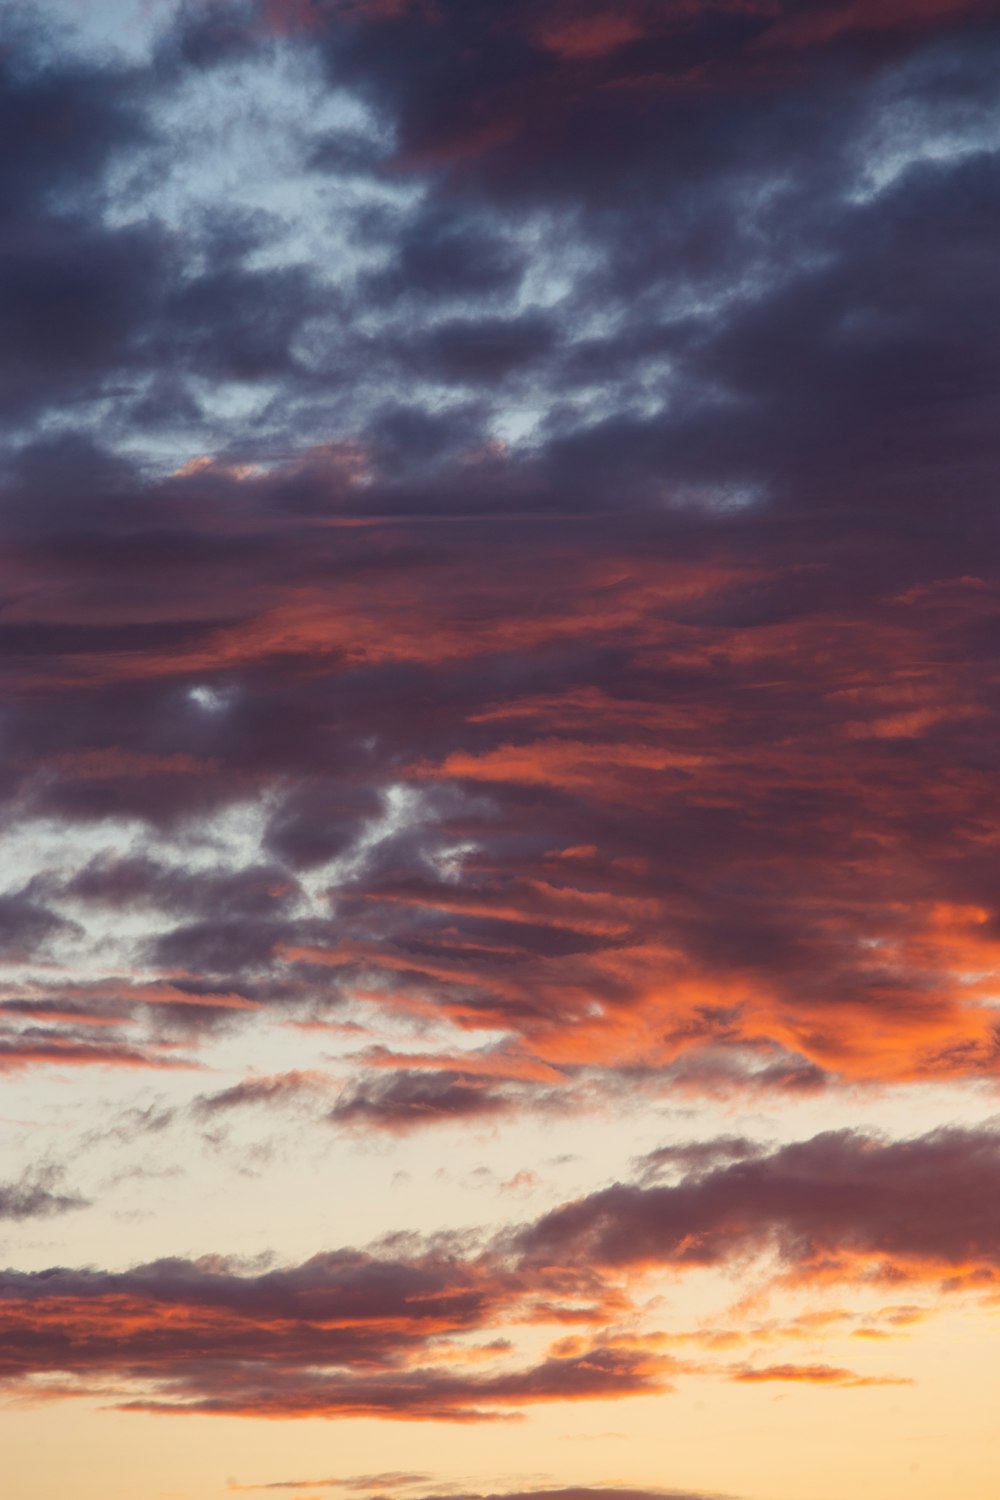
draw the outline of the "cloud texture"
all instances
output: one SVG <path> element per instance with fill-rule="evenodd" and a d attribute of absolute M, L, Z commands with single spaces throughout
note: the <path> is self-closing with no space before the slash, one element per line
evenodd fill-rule
<path fill-rule="evenodd" d="M 1000 321 L 997 7 L 979 0 L 621 0 L 359 0 L 191 2 L 165 8 L 133 51 L 89 44 L 50 15 L 1 6 L 13 40 L 0 51 L 0 128 L 19 147 L 0 168 L 0 656 L 2 663 L 0 1070 L 12 1085 L 92 1101 L 91 1131 L 131 1086 L 132 1140 L 155 1135 L 253 1159 L 252 1129 L 320 1138 L 329 1153 L 447 1152 L 454 1141 L 518 1139 L 508 1178 L 535 1191 L 523 1141 L 572 1120 L 647 1121 L 633 1176 L 601 1166 L 583 1191 L 547 1184 L 520 1221 L 368 1241 L 362 1231 L 262 1268 L 224 1246 L 100 1266 L 8 1269 L 0 1279 L 4 1381 L 15 1396 L 99 1394 L 130 1411 L 504 1421 L 540 1403 L 665 1394 L 684 1378 L 860 1388 L 909 1376 L 812 1347 L 794 1359 L 763 1333 L 732 1362 L 699 1330 L 652 1327 L 648 1296 L 670 1279 L 752 1276 L 773 1295 L 879 1295 L 894 1285 L 930 1302 L 996 1297 L 998 1254 L 1000 574 L 996 498 Z M 92 1208 L 90 1184 L 48 1168 L 3 1171 L 4 1227 Z M 856 1129 L 857 1102 L 946 1098 L 962 1110 Z M 708 1110 L 691 1134 L 647 1124 L 665 1109 Z M 551 1490 L 548 1500 L 637 1500 L 638 1490 Z"/>

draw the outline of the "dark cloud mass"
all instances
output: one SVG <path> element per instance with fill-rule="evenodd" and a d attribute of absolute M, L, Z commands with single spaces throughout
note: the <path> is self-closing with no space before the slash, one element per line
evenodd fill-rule
<path fill-rule="evenodd" d="M 555 1102 L 552 1092 L 503 1075 L 500 1058 L 496 1069 L 477 1073 L 475 1057 L 469 1071 L 450 1070 L 441 1060 L 431 1059 L 421 1068 L 409 1070 L 401 1060 L 386 1059 L 390 1071 L 363 1076 L 343 1091 L 328 1116 L 331 1125 L 403 1133 L 437 1123 L 460 1122 L 488 1124 L 491 1118 L 548 1106 Z"/>
<path fill-rule="evenodd" d="M 619 0 L 375 0 L 190 4 L 158 14 L 146 54 L 87 46 L 43 16 L 15 10 L 1 52 L 0 305 L 0 734 L 0 1073 L 75 1082 L 114 1069 L 196 1082 L 158 1115 L 164 1135 L 194 1121 L 206 1139 L 287 1113 L 336 1149 L 404 1150 L 590 1112 L 723 1100 L 775 1113 L 828 1104 L 839 1126 L 862 1086 L 962 1088 L 986 1113 L 1000 1074 L 1000 534 L 996 499 L 1000 382 L 1000 17 L 977 0 Z M 822 1356 L 701 1365 L 667 1335 L 632 1334 L 642 1278 L 752 1265 L 796 1288 L 905 1282 L 974 1293 L 1000 1277 L 1000 1147 L 992 1126 L 930 1124 L 913 1139 L 835 1128 L 768 1146 L 735 1124 L 714 1138 L 634 1144 L 636 1180 L 600 1186 L 497 1233 L 331 1251 L 282 1270 L 186 1255 L 119 1270 L 9 1270 L 0 1278 L 1 1376 L 14 1395 L 94 1387 L 129 1410 L 506 1421 L 536 1402 L 651 1395 L 687 1374 L 852 1387 L 897 1379 Z M 0 1219 L 52 1218 L 90 1201 L 37 1171 L 0 1185 Z M 562 1337 L 509 1359 L 508 1331 L 550 1324 Z M 217 1042 L 248 1050 L 235 1072 L 203 1082 Z M 565 1489 L 544 1500 L 647 1500 L 646 1492 Z"/>
<path fill-rule="evenodd" d="M 529 1259 L 577 1261 L 599 1266 L 708 1264 L 770 1245 L 802 1274 L 853 1275 L 859 1264 L 912 1267 L 918 1275 L 953 1272 L 991 1280 L 997 1275 L 997 1227 L 994 1195 L 985 1184 L 1000 1171 L 1000 1138 L 997 1133 L 946 1129 L 911 1141 L 879 1142 L 853 1131 L 831 1132 L 701 1173 L 696 1171 L 676 1185 L 641 1187 L 620 1184 L 551 1213 L 526 1231 L 522 1244 Z M 925 1207 L 932 1196 L 940 1212 L 929 1216 Z M 733 1152 L 732 1144 L 719 1141 L 720 1157 Z"/>
<path fill-rule="evenodd" d="M 275 220 L 241 220 L 108 227 L 106 164 L 155 148 L 157 99 L 191 68 L 228 68 L 244 12 L 188 19 L 144 109 L 141 79 L 30 62 L 7 78 L 7 104 L 44 143 L 13 184 L 74 271 L 58 270 L 41 240 L 4 280 L 46 400 L 66 381 L 141 380 L 166 360 L 176 380 L 270 381 L 273 418 L 301 435 L 297 453 L 261 461 L 252 431 L 231 422 L 226 451 L 153 476 L 119 449 L 120 423 L 14 439 L 5 491 L 12 538 L 9 598 L 0 633 L 9 670 L 11 806 L 70 826 L 125 819 L 183 831 L 233 803 L 270 799 L 257 863 L 219 876 L 100 857 L 56 891 L 5 896 L 4 943 L 23 956 L 107 906 L 162 914 L 146 955 L 152 973 L 201 975 L 229 994 L 343 992 L 386 974 L 399 1004 L 433 986 L 442 1015 L 510 1034 L 517 1048 L 566 1069 L 597 1060 L 666 1068 L 687 1050 L 736 1043 L 825 1073 L 915 1077 L 996 1070 L 997 1031 L 978 993 L 994 957 L 993 505 L 997 203 L 984 100 L 991 23 L 953 8 L 864 27 L 853 11 L 705 7 L 681 23 L 638 4 L 611 27 L 604 13 L 462 5 L 428 21 L 419 6 L 316 11 L 313 26 L 281 42 L 363 93 L 382 122 L 383 172 L 420 189 L 419 206 L 372 209 L 352 231 L 382 265 L 328 286 L 301 258 L 254 269 Z M 379 1124 L 419 1113 L 403 1079 L 349 1095 L 340 1109 Z M 355 392 L 323 444 L 300 423 L 349 368 Z M 298 872 L 328 867 L 333 908 L 305 913 Z M 453 1077 L 447 1114 L 501 1107 L 492 1093 Z M 539 420 L 522 442 L 499 437 L 507 410 L 528 403 Z M 78 245 L 51 220 L 72 177 Z M 392 787 L 411 792 L 410 826 L 385 827 Z M 74 128 L 42 129 L 54 96 L 65 99 Z"/>

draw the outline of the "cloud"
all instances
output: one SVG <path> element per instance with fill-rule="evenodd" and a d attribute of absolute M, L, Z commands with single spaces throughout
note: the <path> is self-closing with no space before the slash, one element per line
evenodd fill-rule
<path fill-rule="evenodd" d="M 726 1497 L 699 1492 L 653 1489 L 636 1489 L 609 1487 L 572 1486 L 558 1489 L 533 1489 L 512 1491 L 489 1495 L 467 1494 L 456 1496 L 456 1500 L 529 1500 L 531 1496 L 541 1500 L 726 1500 Z M 443 1500 L 443 1496 L 426 1496 L 423 1500 Z"/>
<path fill-rule="evenodd" d="M 32 899 L 30 891 L 24 890 L 15 894 L 0 896 L 0 958 L 7 963 L 23 961 L 37 950 L 43 949 L 51 938 L 73 928 L 71 923 Z"/>
<path fill-rule="evenodd" d="M 530 1264 L 573 1264 L 619 1271 L 630 1266 L 709 1267 L 769 1251 L 798 1279 L 823 1281 L 906 1278 L 989 1284 L 998 1273 L 993 1182 L 1000 1170 L 1000 1136 L 996 1131 L 943 1128 L 911 1140 L 889 1141 L 854 1131 L 833 1131 L 728 1163 L 723 1142 L 720 1165 L 698 1167 L 675 1185 L 641 1186 L 618 1184 L 556 1209 L 523 1231 L 519 1247 Z M 941 1215 L 927 1216 L 929 1200 L 941 1205 Z"/>
<path fill-rule="evenodd" d="M 561 1489 L 534 1489 L 483 1495 L 450 1490 L 444 1493 L 452 1500 L 529 1500 L 532 1496 L 542 1500 L 724 1500 L 725 1497 L 674 1491 L 587 1487 L 570 1487 Z M 234 1492 L 253 1492 L 287 1489 L 336 1488 L 381 1490 L 412 1489 L 426 1485 L 430 1480 L 428 1475 L 391 1473 L 313 1480 L 285 1480 L 258 1485 L 230 1484 L 227 1489 Z M 423 1490 L 419 1500 L 445 1500 L 445 1496 Z"/>
<path fill-rule="evenodd" d="M 754 1158 L 764 1154 L 766 1148 L 749 1138 L 732 1136 L 662 1146 L 638 1159 L 636 1164 L 643 1178 L 654 1179 L 666 1172 L 673 1171 L 692 1176 L 702 1171 L 712 1171 L 725 1164 Z"/>
<path fill-rule="evenodd" d="M 124 1103 L 79 1139 L 96 1150 L 185 1125 L 213 1144 L 232 1121 L 267 1129 L 296 1113 L 321 1130 L 407 1149 L 425 1125 L 497 1132 L 573 1111 L 752 1110 L 783 1143 L 685 1126 L 611 1185 L 595 1184 L 522 1225 L 325 1251 L 296 1266 L 211 1257 L 0 1276 L 0 1379 L 17 1400 L 91 1394 L 133 1411 L 251 1417 L 513 1422 L 536 1403 L 664 1396 L 683 1379 L 838 1390 L 899 1382 L 865 1357 L 949 1296 L 996 1297 L 1000 1152 L 995 1122 L 896 1139 L 859 1127 L 787 1141 L 795 1121 L 911 1086 L 944 1085 L 987 1102 L 1000 1074 L 997 736 L 1000 627 L 996 502 L 1000 309 L 996 14 L 973 0 L 572 0 L 240 1 L 172 6 L 127 62 L 33 16 L 16 17 L 0 63 L 0 128 L 19 148 L 0 164 L 0 372 L 3 700 L 0 1072 L 102 1068 L 205 1071 L 223 1046 L 230 1072 L 154 1104 Z M 802 1314 L 740 1305 L 699 1328 L 648 1329 L 663 1282 L 708 1271 L 809 1299 Z M 0 1218 L 28 1225 L 86 1206 L 70 1176 L 38 1169 L 0 1186 Z M 432 1477 L 385 1474 L 263 1486 L 430 1496 Z M 582 1489 L 488 1497 L 495 1500 L 681 1500 L 664 1492 Z M 482 1177 L 527 1215 L 533 1177 L 517 1163 Z"/>
<path fill-rule="evenodd" d="M 230 1483 L 226 1489 L 237 1492 L 250 1492 L 281 1489 L 344 1488 L 352 1490 L 382 1491 L 388 1489 L 408 1489 L 426 1485 L 430 1480 L 430 1475 L 397 1471 L 387 1471 L 382 1473 L 320 1479 L 274 1481 L 259 1485 Z"/>
<path fill-rule="evenodd" d="M 762 117 L 780 114 L 785 94 L 797 98 L 805 77 L 815 89 L 828 86 L 824 68 L 832 51 L 848 74 L 898 56 L 929 36 L 974 32 L 990 20 L 974 0 L 882 7 L 874 20 L 870 9 L 848 4 L 810 7 L 804 16 L 794 5 L 707 3 L 665 8 L 640 0 L 610 9 L 605 5 L 517 4 L 499 16 L 486 4 L 459 5 L 448 1 L 434 9 L 419 3 L 329 10 L 317 12 L 332 79 L 359 86 L 399 123 L 399 160 L 411 170 L 443 170 L 464 187 L 470 180 L 504 196 L 621 198 L 654 175 L 675 178 L 708 173 L 730 154 L 738 159 L 737 129 L 750 126 L 745 152 Z M 656 162 L 655 140 L 687 128 L 690 154 L 684 164 Z"/>
<path fill-rule="evenodd" d="M 52 893 L 50 926 L 98 923 L 102 910 L 143 909 L 154 929 L 145 952 L 150 983 L 185 973 L 253 1007 L 292 982 L 305 997 L 322 965 L 328 994 L 389 975 L 393 1004 L 423 1005 L 433 984 L 438 1014 L 506 1033 L 524 1064 L 673 1067 L 687 1056 L 686 1087 L 740 1087 L 740 1067 L 726 1071 L 726 1049 L 750 1048 L 760 1086 L 821 1087 L 826 1077 L 933 1077 L 995 1070 L 995 1031 L 979 997 L 995 957 L 993 905 L 980 836 L 994 814 L 990 785 L 975 765 L 991 729 L 978 708 L 981 677 L 935 666 L 935 640 L 973 638 L 991 609 L 989 586 L 957 582 L 943 595 L 916 585 L 847 598 L 817 551 L 813 574 L 833 595 L 823 603 L 733 522 L 708 525 L 697 548 L 729 547 L 731 561 L 666 561 L 675 523 L 636 518 L 633 534 L 596 519 L 574 533 L 570 559 L 561 529 L 538 533 L 531 560 L 514 562 L 516 546 L 447 524 L 428 553 L 418 527 L 328 530 L 267 511 L 284 475 L 244 482 L 246 512 L 274 550 L 268 567 L 243 559 L 222 612 L 244 617 L 239 629 L 196 620 L 143 636 L 132 622 L 92 631 L 35 624 L 12 728 L 12 793 L 70 828 L 133 819 L 191 841 L 194 821 L 255 797 L 273 798 L 263 839 L 226 873 L 163 866 L 150 854 L 96 858 Z M 229 480 L 201 475 L 151 491 L 146 608 L 176 610 L 173 563 L 156 561 L 157 511 L 195 492 L 221 546 Z M 300 876 L 342 860 L 336 919 L 321 905 L 304 914 Z M 401 783 L 422 799 L 412 825 L 366 843 L 385 814 L 387 787 Z M 69 611 L 83 607 L 97 565 L 86 555 L 58 565 Z M 277 562 L 337 587 L 288 597 L 268 572 Z M 448 875 L 448 849 L 469 845 L 460 881 Z M 124 579 L 112 547 L 97 576 Z M 190 697 L 207 686 L 220 695 L 217 712 Z M 741 874 L 720 878 L 722 851 Z M 335 683 L 338 720 L 324 716 Z"/>
<path fill-rule="evenodd" d="M 353 488 L 319 454 L 238 478 L 218 465 L 152 481 L 91 448 L 34 445 L 11 484 L 23 576 L 40 585 L 6 611 L 14 681 L 7 783 L 13 809 L 75 829 L 139 825 L 130 854 L 104 852 L 4 899 L 25 927 L 17 954 L 49 934 L 97 930 L 110 912 L 144 912 L 143 979 L 197 1000 L 199 986 L 247 1015 L 264 1005 L 307 1014 L 319 989 L 335 1003 L 361 988 L 392 1005 L 438 1016 L 505 1035 L 518 1070 L 642 1069 L 689 1089 L 819 1089 L 843 1078 L 989 1077 L 997 1068 L 996 1030 L 981 1000 L 996 962 L 995 913 L 983 840 L 998 812 L 984 762 L 993 723 L 982 692 L 995 589 L 977 560 L 954 539 L 946 582 L 890 494 L 873 537 L 869 513 L 840 512 L 835 548 L 811 502 L 799 515 L 795 556 L 778 539 L 790 501 L 767 513 L 690 514 L 625 496 L 615 518 L 590 511 L 586 488 L 614 446 L 653 473 L 666 451 L 648 423 L 629 444 L 621 427 L 558 439 L 546 455 L 489 460 L 490 488 L 464 501 L 454 473 L 434 494 L 379 479 Z M 228 868 L 205 869 L 196 827 L 238 805 L 260 807 L 264 827 Z M 411 811 L 394 826 L 390 795 L 403 794 Z M 730 350 L 760 347 L 751 323 Z M 165 835 L 176 841 L 169 864 L 152 847 Z M 775 407 L 789 394 L 778 361 Z M 542 520 L 537 495 L 551 494 L 553 511 Z M 948 665 L 960 642 L 970 668 Z M 744 312 L 724 320 L 734 341 Z"/>
<path fill-rule="evenodd" d="M 402 1133 L 429 1125 L 453 1122 L 481 1122 L 543 1103 L 546 1096 L 539 1098 L 523 1087 L 499 1087 L 480 1074 L 440 1069 L 418 1071 L 400 1071 L 359 1080 L 344 1090 L 328 1117 L 331 1124 L 349 1127 Z"/>
<path fill-rule="evenodd" d="M 595 1349 L 585 1356 L 548 1359 L 534 1367 L 493 1376 L 471 1377 L 419 1369 L 393 1374 L 349 1376 L 314 1374 L 286 1377 L 278 1388 L 241 1368 L 215 1371 L 216 1384 L 209 1387 L 205 1372 L 167 1382 L 162 1396 L 123 1401 L 122 1409 L 173 1414 L 189 1412 L 218 1415 L 289 1418 L 358 1416 L 395 1419 L 471 1422 L 505 1420 L 508 1410 L 536 1402 L 617 1398 L 655 1393 L 665 1388 L 652 1361 L 619 1350 Z"/>
<path fill-rule="evenodd" d="M 201 1066 L 195 1059 L 178 1055 L 170 1050 L 171 1043 L 154 1044 L 147 1047 L 133 1046 L 124 1041 L 98 1040 L 58 1027 L 25 1026 L 18 1029 L 0 1029 L 0 1072 L 16 1071 L 40 1065 L 67 1067 L 89 1066 L 151 1069 L 187 1069 Z"/>
<path fill-rule="evenodd" d="M 53 1191 L 59 1175 L 49 1169 L 28 1169 L 18 1180 L 0 1184 L 0 1219 L 19 1220 L 56 1216 L 75 1209 L 88 1206 L 88 1200 L 75 1194 Z"/>
<path fill-rule="evenodd" d="M 56 1268 L 38 1273 L 7 1271 L 0 1280 L 0 1316 L 6 1341 L 0 1375 L 14 1391 L 30 1398 L 39 1377 L 66 1376 L 69 1394 L 99 1379 L 125 1409 L 284 1418 L 362 1416 L 415 1420 L 494 1421 L 537 1402 L 626 1398 L 667 1391 L 677 1377 L 706 1376 L 745 1383 L 792 1380 L 839 1386 L 899 1383 L 899 1378 L 812 1360 L 756 1360 L 721 1366 L 679 1357 L 679 1350 L 694 1338 L 710 1350 L 735 1342 L 698 1335 L 624 1333 L 613 1325 L 633 1313 L 636 1274 L 745 1266 L 751 1258 L 775 1257 L 770 1273 L 786 1282 L 814 1286 L 921 1282 L 972 1292 L 994 1286 L 998 1275 L 996 1212 L 1000 1141 L 995 1131 L 948 1129 L 898 1143 L 848 1130 L 737 1157 L 723 1138 L 712 1166 L 701 1156 L 675 1185 L 619 1184 L 558 1207 L 518 1230 L 503 1230 L 490 1242 L 442 1236 L 427 1242 L 394 1238 L 370 1251 L 345 1249 L 319 1254 L 298 1266 L 260 1270 L 218 1257 L 164 1260 L 118 1272 Z M 787 1327 L 747 1326 L 742 1331 L 752 1348 L 820 1335 L 844 1322 L 843 1312 L 823 1310 Z M 496 1330 L 526 1323 L 583 1328 L 554 1342 L 543 1357 L 528 1365 Z M 920 1308 L 895 1307 L 884 1313 L 890 1328 L 921 1314 Z M 928 1200 L 942 1211 L 928 1217 Z"/>
<path fill-rule="evenodd" d="M 56 1270 L 39 1273 L 6 1272 L 0 1280 L 0 1314 L 8 1337 L 0 1377 L 30 1398 L 37 1374 L 60 1372 L 84 1392 L 89 1380 L 116 1381 L 120 1406 L 130 1410 L 284 1417 L 365 1415 L 420 1420 L 490 1421 L 534 1401 L 608 1398 L 660 1390 L 663 1362 L 642 1349 L 611 1343 L 554 1354 L 532 1366 L 471 1374 L 460 1358 L 447 1369 L 433 1363 L 437 1340 L 486 1328 L 521 1295 L 515 1278 L 501 1268 L 432 1249 L 407 1259 L 345 1251 L 315 1257 L 301 1266 L 248 1275 L 220 1260 L 159 1262 L 120 1273 Z M 510 1347 L 503 1341 L 487 1352 L 501 1358 Z"/>
<path fill-rule="evenodd" d="M 885 1385 L 912 1384 L 908 1380 L 891 1377 L 862 1377 L 849 1370 L 825 1365 L 802 1365 L 781 1364 L 761 1367 L 738 1367 L 731 1378 L 740 1383 L 784 1382 L 839 1386 L 849 1388 Z"/>
<path fill-rule="evenodd" d="M 292 1071 L 284 1074 L 249 1077 L 230 1087 L 212 1094 L 201 1095 L 192 1103 L 191 1110 L 197 1116 L 208 1119 L 232 1110 L 255 1105 L 279 1105 L 314 1096 L 324 1090 L 323 1075 Z"/>

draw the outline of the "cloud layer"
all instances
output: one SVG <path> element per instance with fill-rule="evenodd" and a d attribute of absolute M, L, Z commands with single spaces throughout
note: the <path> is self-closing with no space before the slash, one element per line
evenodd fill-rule
<path fill-rule="evenodd" d="M 949 1130 L 895 1143 L 854 1132 L 830 1133 L 731 1162 L 732 1142 L 720 1141 L 717 1162 L 688 1168 L 671 1184 L 617 1183 L 483 1244 L 442 1236 L 437 1243 L 326 1252 L 297 1267 L 254 1270 L 218 1257 L 194 1261 L 166 1260 L 119 1273 L 55 1268 L 39 1273 L 6 1272 L 0 1282 L 5 1382 L 27 1394 L 37 1391 L 86 1394 L 92 1381 L 130 1410 L 275 1417 L 358 1416 L 445 1420 L 489 1419 L 537 1402 L 618 1398 L 670 1390 L 672 1378 L 701 1373 L 742 1383 L 793 1381 L 842 1385 L 885 1384 L 886 1377 L 814 1362 L 726 1363 L 693 1359 L 681 1339 L 627 1332 L 622 1321 L 635 1300 L 635 1274 L 742 1265 L 763 1257 L 768 1276 L 801 1285 L 898 1286 L 909 1281 L 968 1291 L 994 1288 L 999 1274 L 1000 1136 L 994 1131 Z M 541 1361 L 525 1367 L 506 1334 L 524 1325 L 578 1326 L 583 1332 L 559 1336 Z M 939 1212 L 926 1213 L 932 1195 Z"/>
<path fill-rule="evenodd" d="M 87 1396 L 144 1413 L 509 1422 L 539 1403 L 664 1396 L 686 1379 L 855 1389 L 910 1380 L 871 1352 L 948 1301 L 978 1309 L 1000 1278 L 998 784 L 1000 577 L 996 500 L 1000 319 L 996 6 L 976 0 L 619 0 L 186 1 L 147 18 L 129 51 L 12 6 L 0 66 L 0 128 L 18 147 L 0 167 L 0 653 L 1 663 L 0 1069 L 30 1116 L 113 1155 L 130 1140 L 201 1141 L 245 1168 L 290 1121 L 338 1162 L 366 1150 L 379 1162 L 481 1141 L 518 1141 L 496 1180 L 539 1189 L 524 1221 L 405 1234 L 264 1260 L 188 1250 L 41 1268 L 50 1240 L 0 1276 L 1 1381 L 12 1399 Z M 118 1176 L 95 1189 L 54 1151 L 0 1182 L 4 1235 L 115 1212 Z M 636 1163 L 631 1177 L 596 1161 L 583 1189 L 540 1181 L 523 1141 L 584 1117 Z M 754 1289 L 711 1328 L 659 1310 L 661 1288 L 716 1277 Z M 647 1491 L 552 1489 L 543 1500 L 647 1500 Z M 434 1476 L 369 1475 L 372 1490 L 432 1488 Z M 892 1124 L 852 1130 L 862 1099 Z M 857 1360 L 823 1343 L 857 1334 Z"/>

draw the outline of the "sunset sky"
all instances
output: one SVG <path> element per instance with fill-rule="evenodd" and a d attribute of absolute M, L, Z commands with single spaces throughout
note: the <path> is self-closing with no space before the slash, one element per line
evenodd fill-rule
<path fill-rule="evenodd" d="M 1000 1460 L 1000 2 L 932 0 L 0 0 L 0 656 L 0 1074 L 0 1492 L 5 1500 L 525 1500 L 997 1500 Z"/>

